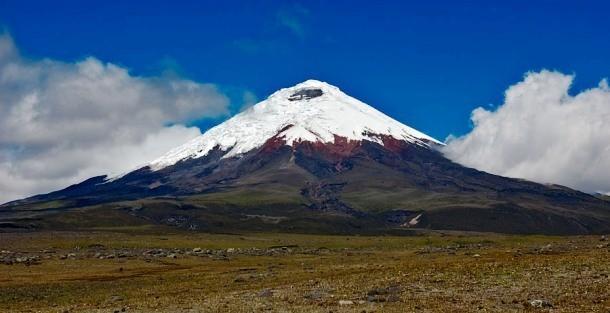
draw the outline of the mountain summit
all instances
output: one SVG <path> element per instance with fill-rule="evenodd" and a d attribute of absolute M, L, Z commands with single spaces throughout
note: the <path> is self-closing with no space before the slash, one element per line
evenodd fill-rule
<path fill-rule="evenodd" d="M 238 114 L 227 121 L 211 129 L 204 134 L 188 143 L 171 151 L 164 156 L 150 163 L 151 169 L 160 169 L 187 158 L 196 158 L 204 156 L 217 147 L 226 152 L 224 158 L 237 156 L 262 146 L 271 138 L 275 138 L 290 146 L 302 141 L 325 143 L 333 143 L 337 140 L 356 141 L 366 140 L 383 144 L 382 135 L 425 146 L 442 143 L 389 117 L 370 106 L 343 93 L 339 88 L 317 80 L 308 80 L 292 87 L 279 90 L 263 101 Z"/>
<path fill-rule="evenodd" d="M 104 176 L 95 177 L 62 190 L 17 201 L 0 206 L 0 227 L 36 229 L 64 229 L 144 225 L 159 225 L 212 232 L 273 231 L 320 233 L 399 233 L 429 230 L 481 231 L 511 233 L 582 234 L 610 232 L 610 203 L 600 198 L 560 186 L 552 186 L 498 176 L 464 167 L 445 158 L 437 149 L 442 143 L 385 115 L 372 107 L 347 95 L 334 86 L 316 80 L 308 80 L 293 87 L 281 89 L 259 103 L 139 169 L 111 179 Z"/>

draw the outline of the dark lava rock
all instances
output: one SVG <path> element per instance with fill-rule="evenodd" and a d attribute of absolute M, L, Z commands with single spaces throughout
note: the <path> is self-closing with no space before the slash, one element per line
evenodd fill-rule
<path fill-rule="evenodd" d="M 308 89 L 303 89 L 299 90 L 293 94 L 287 99 L 291 101 L 302 100 L 308 100 L 312 98 L 318 97 L 323 95 L 323 91 L 321 89 L 315 88 L 312 88 Z"/>

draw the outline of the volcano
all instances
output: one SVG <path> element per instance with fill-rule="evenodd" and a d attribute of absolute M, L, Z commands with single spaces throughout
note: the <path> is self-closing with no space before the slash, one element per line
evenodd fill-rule
<path fill-rule="evenodd" d="M 283 231 L 287 232 L 368 234 L 413 232 L 419 230 L 440 230 L 551 234 L 610 233 L 610 201 L 558 185 L 548 185 L 497 176 L 459 165 L 443 156 L 441 142 L 393 119 L 370 106 L 345 94 L 336 87 L 316 80 L 309 80 L 295 86 L 277 91 L 266 99 L 207 131 L 202 135 L 134 171 L 115 177 L 99 176 L 58 191 L 0 205 L 0 227 L 18 229 L 81 229 L 85 228 L 148 225 L 162 225 L 197 231 L 225 232 L 248 231 Z"/>

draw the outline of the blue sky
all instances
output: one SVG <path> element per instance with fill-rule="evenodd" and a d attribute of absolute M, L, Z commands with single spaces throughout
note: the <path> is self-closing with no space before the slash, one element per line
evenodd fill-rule
<path fill-rule="evenodd" d="M 338 86 L 348 93 L 376 107 L 399 120 L 442 140 L 450 134 L 462 135 L 470 129 L 469 115 L 475 107 L 502 103 L 503 93 L 508 86 L 521 80 L 525 72 L 547 68 L 577 74 L 573 89 L 588 88 L 610 73 L 610 39 L 607 20 L 608 2 L 540 1 L 390 1 L 193 1 L 169 2 L 143 1 L 99 2 L 84 6 L 81 1 L 4 1 L 0 2 L 0 23 L 14 38 L 22 54 L 30 58 L 48 58 L 71 61 L 91 56 L 129 68 L 135 75 L 151 75 L 169 71 L 196 81 L 217 83 L 229 92 L 250 89 L 260 100 L 276 89 L 310 78 L 320 79 Z"/>

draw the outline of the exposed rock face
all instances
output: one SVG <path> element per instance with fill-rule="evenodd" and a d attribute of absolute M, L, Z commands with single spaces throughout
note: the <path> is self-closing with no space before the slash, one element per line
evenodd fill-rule
<path fill-rule="evenodd" d="M 303 89 L 299 90 L 293 94 L 287 99 L 291 101 L 304 100 L 308 100 L 313 98 L 322 96 L 324 92 L 320 89 L 316 88 L 309 88 L 307 89 Z"/>

